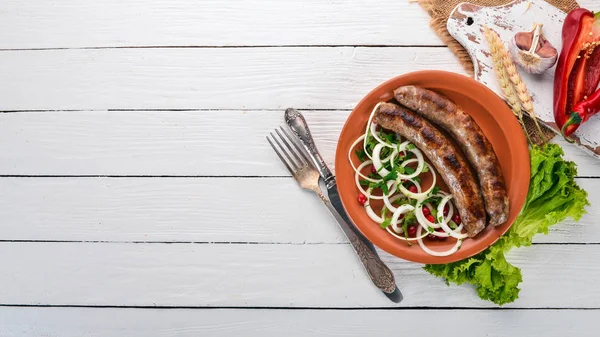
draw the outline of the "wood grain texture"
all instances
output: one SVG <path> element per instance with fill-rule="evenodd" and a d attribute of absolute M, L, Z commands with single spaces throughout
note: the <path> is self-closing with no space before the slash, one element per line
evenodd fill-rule
<path fill-rule="evenodd" d="M 441 45 L 440 39 L 429 29 L 427 15 L 419 5 L 407 1 L 383 0 L 374 5 L 368 0 L 323 1 L 317 0 L 204 0 L 200 1 L 188 0 L 107 0 L 95 1 L 61 0 L 50 3 L 42 0 L 29 1 L 7 0 L 0 7 L 0 49 L 29 48 L 59 48 L 153 46 L 215 46 L 250 45 Z"/>
<path fill-rule="evenodd" d="M 369 280 L 349 245 L 291 245 L 139 244 L 97 243 L 5 243 L 0 244 L 2 259 L 0 297 L 0 304 L 107 305 L 133 306 L 254 307 L 396 307 Z M 508 255 L 510 261 L 522 268 L 524 279 L 520 299 L 506 307 L 528 307 L 597 308 L 600 301 L 600 289 L 588 285 L 600 275 L 600 245 L 545 245 L 518 249 Z M 393 271 L 405 298 L 401 305 L 405 307 L 423 306 L 440 307 L 489 307 L 495 305 L 480 300 L 470 286 L 446 286 L 443 280 L 435 278 L 422 270 L 420 265 L 404 261 L 384 254 L 383 259 Z"/>
<path fill-rule="evenodd" d="M 0 178 L 0 218 L 0 240 L 104 241 L 193 242 L 241 242 L 311 244 L 348 242 L 334 220 L 316 196 L 299 188 L 291 178 L 255 179 L 222 178 L 15 178 Z M 579 179 L 578 183 L 589 191 L 592 204 L 580 222 L 575 223 L 570 219 L 552 228 L 549 236 L 537 235 L 535 243 L 600 243 L 600 234 L 596 229 L 597 220 L 600 216 L 600 207 L 593 201 L 600 200 L 600 179 Z"/>
<path fill-rule="evenodd" d="M 243 111 L 50 111 L 0 114 L 0 175 L 151 175 L 274 176 L 289 175 L 266 141 L 265 136 L 275 128 L 283 124 L 283 111 Z M 338 136 L 350 111 L 303 111 L 320 151 L 332 169 Z M 566 158 L 577 162 L 580 176 L 600 176 L 599 162 L 582 151 L 557 137 L 556 140 L 566 152 Z"/>
<path fill-rule="evenodd" d="M 598 317 L 598 311 L 530 310 L 504 310 L 500 311 L 482 310 L 456 311 L 438 310 L 351 310 L 229 310 L 221 309 L 205 310 L 173 309 L 169 310 L 151 309 L 147 310 L 129 309 L 63 308 L 28 308 L 0 307 L 0 337 L 46 336 L 77 337 L 110 337 L 128 335 L 154 337 L 179 336 L 183 337 L 200 336 L 210 336 L 214 337 L 240 335 L 245 336 L 278 337 L 283 335 L 291 337 L 300 336 L 398 336 L 398 332 L 419 336 L 425 329 L 430 336 L 475 337 L 490 335 L 497 337 L 527 336 L 532 337 L 560 337 L 567 336 L 590 337 L 595 336 L 596 330 L 588 328 Z M 466 315 L 476 322 L 467 329 L 448 329 L 463 319 Z M 432 316 L 436 323 L 425 326 L 414 322 L 432 321 Z"/>
<path fill-rule="evenodd" d="M 0 51 L 0 93 L 1 91 L 0 110 L 111 109 L 282 109 L 289 107 L 323 109 L 350 109 L 369 91 L 384 81 L 406 72 L 425 69 L 442 69 L 461 73 L 462 68 L 447 48 L 404 48 L 400 47 L 382 48 L 347 47 L 331 48 L 288 48 L 179 48 L 66 50 Z"/>
<path fill-rule="evenodd" d="M 403 0 L 379 0 L 375 6 L 370 0 L 321 1 L 317 0 L 205 0 L 201 1 L 187 0 L 110 0 L 92 1 L 62 0 L 50 2 L 39 0 L 24 1 L 14 0 L 4 0 L 0 6 L 0 49 L 31 48 L 69 48 L 147 46 L 313 45 L 442 45 L 441 41 L 429 27 L 427 14 L 418 4 Z M 596 0 L 577 1 L 583 7 L 593 9 L 597 7 Z"/>

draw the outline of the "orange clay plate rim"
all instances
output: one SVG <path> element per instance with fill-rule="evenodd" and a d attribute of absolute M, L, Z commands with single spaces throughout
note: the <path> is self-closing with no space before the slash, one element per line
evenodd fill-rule
<path fill-rule="evenodd" d="M 378 247 L 400 258 L 420 263 L 437 264 L 455 262 L 472 256 L 486 249 L 502 236 L 510 227 L 520 212 L 525 202 L 529 187 L 530 169 L 529 151 L 525 136 L 517 120 L 501 98 L 482 84 L 468 77 L 455 73 L 428 70 L 409 73 L 394 78 L 378 86 L 364 97 L 350 114 L 341 132 L 336 151 L 335 168 L 338 188 L 341 200 L 349 216 L 363 234 Z M 354 172 L 347 158 L 350 147 L 355 140 L 364 133 L 368 117 L 376 104 L 381 101 L 387 101 L 393 98 L 393 90 L 404 85 L 414 85 L 433 90 L 450 98 L 467 113 L 472 116 L 490 141 L 498 158 L 506 181 L 510 210 L 508 221 L 497 227 L 488 226 L 474 238 L 465 239 L 460 249 L 452 255 L 441 257 L 429 255 L 420 248 L 415 240 L 411 247 L 404 241 L 395 238 L 368 217 L 363 207 L 357 200 L 358 190 L 354 181 Z M 450 249 L 456 242 L 452 239 L 440 242 L 424 242 L 433 250 L 444 251 Z"/>

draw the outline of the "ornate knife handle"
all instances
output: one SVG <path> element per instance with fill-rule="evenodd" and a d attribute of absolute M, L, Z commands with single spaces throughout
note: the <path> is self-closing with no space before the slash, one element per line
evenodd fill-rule
<path fill-rule="evenodd" d="M 289 107 L 285 112 L 285 121 L 292 131 L 298 138 L 305 149 L 309 154 L 311 160 L 319 172 L 328 188 L 335 180 L 332 173 L 327 166 L 317 149 L 305 119 L 302 114 L 295 109 Z"/>

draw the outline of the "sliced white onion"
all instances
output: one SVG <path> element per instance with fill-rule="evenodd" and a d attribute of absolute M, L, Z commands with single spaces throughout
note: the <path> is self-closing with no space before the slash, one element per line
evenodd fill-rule
<path fill-rule="evenodd" d="M 397 149 L 393 149 L 392 153 L 385 158 L 381 160 L 383 164 L 389 161 L 397 155 L 398 153 Z M 391 166 L 393 167 L 393 159 L 391 162 Z"/>
<path fill-rule="evenodd" d="M 443 200 L 448 196 L 452 197 L 452 196 L 444 192 L 444 194 L 443 195 L 439 194 L 439 196 L 443 198 L 438 206 L 438 219 L 440 215 L 441 214 L 443 218 L 442 219 L 445 223 L 449 223 L 453 214 L 454 214 L 454 208 L 453 204 L 448 201 L 451 199 Z M 443 211 L 446 205 L 449 207 L 447 216 L 443 216 Z M 441 213 L 439 212 L 440 208 L 440 204 L 441 206 Z"/>
<path fill-rule="evenodd" d="M 457 239 L 463 239 L 469 236 L 465 233 L 460 233 L 460 229 L 462 229 L 462 228 L 455 230 L 451 229 L 448 225 L 446 219 L 443 219 L 440 223 L 441 228 L 449 235 Z M 443 197 L 438 206 L 438 214 L 443 214 L 443 210 L 444 206 L 454 197 L 451 195 L 450 195 Z"/>
<path fill-rule="evenodd" d="M 383 167 L 383 165 L 380 157 L 382 148 L 383 148 L 383 144 L 380 143 L 375 146 L 373 150 L 373 154 L 372 158 L 373 162 L 373 165 L 380 176 L 384 177 L 390 173 L 390 171 Z"/>
<path fill-rule="evenodd" d="M 426 191 L 422 192 L 420 184 L 415 181 L 411 179 L 403 179 L 409 181 L 413 183 L 417 188 L 417 193 L 410 192 L 409 190 L 405 188 L 401 182 L 402 178 L 399 177 L 397 180 L 397 185 L 399 190 L 404 194 L 409 197 L 414 199 L 421 200 L 427 197 L 430 192 L 435 188 L 436 180 L 436 174 L 434 170 L 430 170 L 433 180 L 431 185 Z"/>
<path fill-rule="evenodd" d="M 371 135 L 381 144 L 387 147 L 392 148 L 396 148 L 396 144 L 390 144 L 385 141 L 379 137 L 378 133 L 376 129 L 377 125 L 375 123 L 371 123 L 370 128 Z"/>
<path fill-rule="evenodd" d="M 408 203 L 397 208 L 392 217 L 390 221 L 390 226 L 386 227 L 386 229 L 390 234 L 399 239 L 406 241 L 413 241 L 421 239 L 427 235 L 427 234 L 420 237 L 418 235 L 414 238 L 410 238 L 399 235 L 399 234 L 403 233 L 403 229 L 400 227 L 398 225 L 400 215 L 413 211 L 414 211 L 414 207 Z"/>
<path fill-rule="evenodd" d="M 421 202 L 418 202 L 416 206 L 415 215 L 417 221 L 423 229 L 428 230 L 428 228 L 437 228 L 441 227 L 438 224 L 430 222 L 423 213 L 422 209 L 423 205 Z"/>
<path fill-rule="evenodd" d="M 358 166 L 357 170 L 355 172 L 355 184 L 357 187 L 361 192 L 363 194 L 369 198 L 371 194 L 365 190 L 363 188 L 361 184 L 360 183 L 359 177 L 359 173 L 363 168 L 372 163 L 369 159 Z M 381 179 L 377 180 L 369 180 L 369 181 L 377 183 L 383 180 Z"/>
<path fill-rule="evenodd" d="M 462 241 L 461 239 L 458 239 L 453 247 L 448 250 L 444 251 L 436 251 L 432 250 L 425 245 L 422 239 L 421 235 L 422 231 L 422 227 L 418 227 L 417 232 L 417 237 L 420 237 L 417 241 L 420 247 L 427 253 L 433 256 L 437 256 L 439 257 L 452 255 L 453 254 L 460 248 Z"/>
<path fill-rule="evenodd" d="M 402 194 L 397 194 L 390 197 L 384 195 L 383 200 L 385 205 L 387 209 L 391 211 L 392 213 L 396 211 L 397 209 L 398 208 L 393 205 L 393 202 L 401 198 L 405 198 L 406 197 Z"/>
<path fill-rule="evenodd" d="M 384 221 L 384 219 L 375 213 L 368 202 L 366 203 L 365 203 L 364 207 L 367 214 L 373 221 L 379 224 L 383 223 Z"/>
<path fill-rule="evenodd" d="M 400 215 L 402 215 L 408 212 L 414 211 L 414 207 L 412 205 L 408 204 L 404 204 L 397 208 L 395 212 L 394 212 L 390 221 L 391 225 L 392 226 L 393 226 L 394 231 L 398 233 L 402 233 L 402 229 L 398 227 L 397 226 L 399 219 Z"/>
<path fill-rule="evenodd" d="M 363 149 L 368 157 L 370 158 L 368 159 L 372 159 L 371 154 L 370 156 L 366 148 L 366 144 L 367 144 L 366 140 L 369 134 L 371 127 L 373 118 L 375 113 L 379 107 L 383 102 L 379 102 L 373 109 L 371 113 L 367 122 L 365 134 L 365 140 L 363 143 Z"/>
<path fill-rule="evenodd" d="M 410 159 L 403 162 L 401 166 L 404 167 L 409 164 L 417 162 L 417 167 L 413 173 L 407 175 L 398 173 L 398 177 L 401 179 L 408 179 L 416 177 L 421 174 L 426 164 L 422 152 L 418 149 L 415 148 L 407 151 L 414 153 L 417 158 L 415 159 Z M 398 149 L 398 152 L 406 151 L 407 145 L 405 145 L 408 141 L 401 144 Z M 431 172 L 431 168 L 430 169 Z"/>
<path fill-rule="evenodd" d="M 395 181 L 389 181 L 386 183 L 388 187 L 388 197 L 393 195 L 396 191 L 397 189 L 397 185 Z M 365 195 L 366 196 L 371 199 L 377 200 L 381 200 L 385 198 L 385 194 L 379 195 L 373 195 L 372 193 L 373 189 L 369 188 Z"/>
<path fill-rule="evenodd" d="M 348 153 L 348 159 L 354 171 L 362 178 L 371 182 L 373 182 L 377 183 L 377 182 L 381 181 L 381 179 L 377 180 L 369 177 L 361 173 L 362 168 L 358 169 L 354 164 L 353 160 L 352 159 L 352 152 L 353 154 L 355 148 L 358 144 L 360 141 L 365 139 L 365 135 L 362 135 L 352 144 Z M 362 163 L 361 164 L 361 165 L 367 162 L 372 163 L 371 159 L 366 161 Z M 364 168 L 366 165 L 362 167 Z"/>

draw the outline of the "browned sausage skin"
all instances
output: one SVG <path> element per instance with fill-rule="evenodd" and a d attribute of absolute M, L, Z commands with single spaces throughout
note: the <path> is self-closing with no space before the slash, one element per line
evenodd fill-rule
<path fill-rule="evenodd" d="M 404 106 L 414 111 L 446 130 L 456 141 L 459 145 L 477 174 L 484 200 L 486 210 L 490 218 L 490 224 L 497 226 L 507 221 L 509 210 L 509 202 L 504 179 L 499 162 L 491 144 L 473 118 L 449 99 L 433 91 L 414 86 L 404 86 L 394 90 L 394 95 L 397 101 Z"/>
<path fill-rule="evenodd" d="M 483 230 L 486 224 L 486 216 L 478 184 L 463 155 L 442 132 L 419 115 L 403 107 L 390 103 L 382 103 L 376 112 L 374 118 L 374 122 L 382 127 L 399 133 L 417 146 L 427 156 L 450 190 L 454 197 L 454 201 L 469 236 L 473 237 Z"/>

